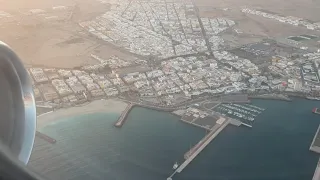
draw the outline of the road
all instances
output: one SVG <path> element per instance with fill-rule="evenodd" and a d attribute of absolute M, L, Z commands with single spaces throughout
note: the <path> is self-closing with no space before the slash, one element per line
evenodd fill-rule
<path fill-rule="evenodd" d="M 207 37 L 206 32 L 203 26 L 203 24 L 201 18 L 199 14 L 199 10 L 195 2 L 193 1 L 195 0 L 192 0 L 192 1 L 194 8 L 195 12 L 196 10 L 196 15 L 198 19 L 200 27 L 201 27 L 202 34 L 206 44 L 207 48 L 208 49 L 211 56 L 213 56 L 213 55 L 210 43 Z"/>

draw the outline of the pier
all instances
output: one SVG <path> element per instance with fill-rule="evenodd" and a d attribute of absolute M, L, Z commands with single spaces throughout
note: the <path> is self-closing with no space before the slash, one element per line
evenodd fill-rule
<path fill-rule="evenodd" d="M 320 153 L 320 136 L 319 132 L 320 128 L 320 124 L 319 126 L 314 137 L 310 147 L 309 149 L 314 152 L 319 153 Z M 312 180 L 320 180 L 320 158 L 319 160 L 316 167 Z"/>
<path fill-rule="evenodd" d="M 230 120 L 228 120 L 226 121 L 223 117 L 220 122 L 222 122 L 222 124 L 216 124 L 210 132 L 200 141 L 192 148 L 186 153 L 185 153 L 184 157 L 186 160 L 191 159 L 189 158 L 195 154 L 196 154 L 195 156 L 199 153 L 215 138 L 230 122 Z M 193 156 L 192 160 L 194 158 Z"/>
<path fill-rule="evenodd" d="M 314 152 L 319 153 L 320 153 L 320 136 L 319 132 L 320 128 L 320 124 L 319 126 L 314 137 L 310 147 L 309 149 Z"/>
<path fill-rule="evenodd" d="M 125 122 L 127 118 L 126 118 L 129 113 L 134 105 L 131 103 L 130 103 L 122 113 L 118 120 L 117 121 L 114 126 L 120 128 L 122 127 Z"/>
<path fill-rule="evenodd" d="M 320 158 L 319 160 L 316 167 L 315 172 L 313 176 L 312 180 L 320 180 Z"/>
<path fill-rule="evenodd" d="M 40 138 L 52 144 L 55 144 L 56 142 L 56 140 L 38 131 L 37 130 L 35 135 Z"/>
<path fill-rule="evenodd" d="M 173 176 L 177 173 L 181 173 L 194 159 L 215 137 L 229 124 L 231 123 L 229 119 L 227 120 L 224 118 L 220 118 L 217 122 L 217 123 L 205 137 L 197 144 L 186 153 L 185 154 L 184 156 L 185 160 L 171 175 L 167 178 L 167 180 L 171 180 Z"/>

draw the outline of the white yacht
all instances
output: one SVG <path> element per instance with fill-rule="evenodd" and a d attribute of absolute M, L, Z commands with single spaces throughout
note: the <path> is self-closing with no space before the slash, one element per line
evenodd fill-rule
<path fill-rule="evenodd" d="M 173 168 L 174 170 L 178 168 L 178 166 L 179 166 L 177 162 L 175 162 L 175 165 L 174 163 Z"/>

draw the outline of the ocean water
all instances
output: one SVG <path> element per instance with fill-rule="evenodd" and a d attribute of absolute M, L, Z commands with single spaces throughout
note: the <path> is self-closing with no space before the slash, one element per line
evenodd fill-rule
<path fill-rule="evenodd" d="M 52 145 L 40 139 L 36 138 L 35 147 L 29 165 L 31 169 L 52 179 L 70 179 L 85 180 L 89 179 L 126 180 L 165 180 L 172 172 L 172 167 L 175 161 L 182 162 L 183 155 L 190 147 L 198 142 L 205 134 L 204 130 L 179 121 L 178 117 L 167 113 L 136 107 L 130 113 L 124 126 L 120 129 L 113 126 L 119 115 L 101 113 L 78 116 L 60 120 L 47 126 L 40 131 L 56 139 L 57 143 Z M 172 179 L 183 180 L 305 180 L 312 179 L 319 155 L 308 150 L 320 122 L 320 115 L 311 114 L 311 108 L 320 106 L 320 102 L 297 99 L 291 102 L 260 100 L 254 100 L 253 104 L 266 109 L 263 113 L 258 116 L 252 128 L 229 126 L 220 133 L 181 174 L 176 174 Z"/>

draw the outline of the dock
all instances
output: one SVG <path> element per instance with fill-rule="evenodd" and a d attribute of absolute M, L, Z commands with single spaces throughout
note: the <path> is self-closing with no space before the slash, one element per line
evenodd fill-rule
<path fill-rule="evenodd" d="M 320 128 L 320 124 L 319 126 L 314 137 L 310 147 L 309 149 L 314 152 L 319 153 L 320 153 L 320 136 L 319 132 Z"/>
<path fill-rule="evenodd" d="M 320 180 L 320 158 L 319 160 L 316 167 L 315 172 L 313 176 L 312 180 Z"/>
<path fill-rule="evenodd" d="M 227 120 L 223 118 L 221 119 L 220 120 L 221 124 L 218 124 L 211 129 L 210 133 L 209 133 L 198 143 L 186 153 L 185 154 L 184 156 L 185 160 L 171 175 L 167 178 L 167 180 L 171 180 L 173 176 L 177 173 L 181 173 L 195 158 L 216 136 L 229 124 L 231 123 L 229 119 Z"/>
<path fill-rule="evenodd" d="M 212 130 L 200 141 L 192 148 L 186 153 L 185 152 L 184 158 L 187 160 L 195 154 L 196 154 L 195 156 L 201 152 L 218 134 L 230 123 L 230 120 L 226 120 L 222 125 L 218 125 L 214 126 Z M 193 156 L 192 160 L 194 158 Z"/>
<path fill-rule="evenodd" d="M 121 128 L 125 122 L 127 118 L 127 116 L 131 110 L 134 105 L 131 103 L 130 103 L 122 113 L 117 121 L 114 125 L 116 127 Z"/>
<path fill-rule="evenodd" d="M 287 96 L 279 94 L 264 94 L 260 95 L 252 95 L 248 97 L 251 99 L 262 99 L 275 100 L 290 101 L 292 101 L 292 99 L 291 99 Z"/>
<path fill-rule="evenodd" d="M 310 147 L 309 150 L 314 151 L 312 152 L 320 153 L 320 136 L 319 132 L 320 128 L 320 124 L 319 126 L 314 137 Z M 316 167 L 312 180 L 320 180 L 320 158 L 319 160 Z"/>
<path fill-rule="evenodd" d="M 235 125 L 233 126 L 238 126 L 238 127 L 244 124 L 240 121 L 235 119 L 229 118 L 230 122 L 230 124 Z"/>
<path fill-rule="evenodd" d="M 38 131 L 37 130 L 35 135 L 40 138 L 52 144 L 55 144 L 56 142 L 56 140 Z"/>
<path fill-rule="evenodd" d="M 247 94 L 231 94 L 227 95 L 224 95 L 220 97 L 220 101 L 223 103 L 239 103 L 237 104 L 244 103 L 250 103 L 250 99 L 249 99 Z"/>

